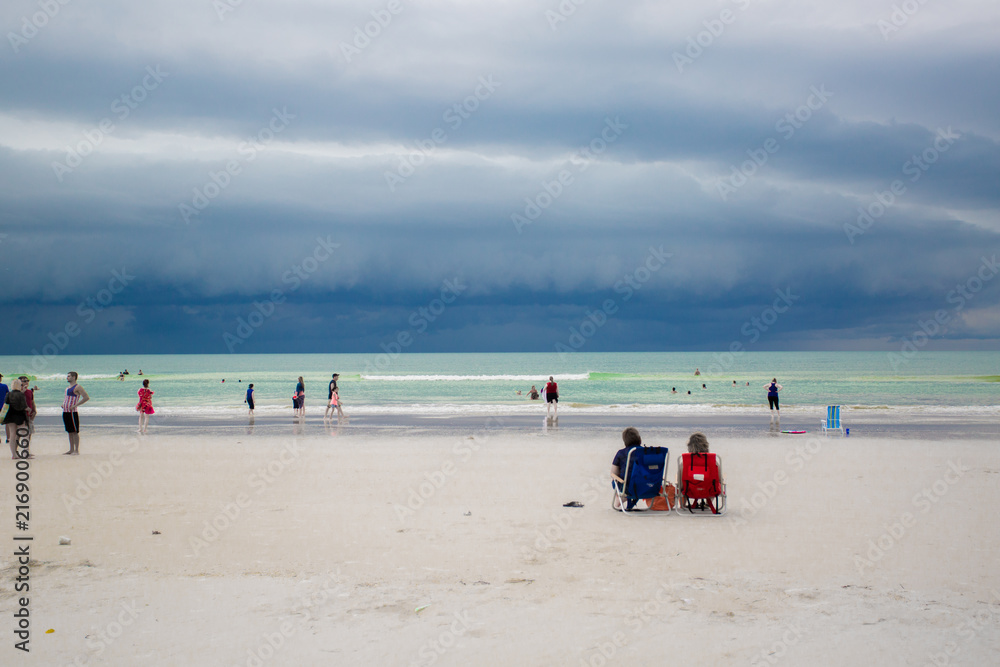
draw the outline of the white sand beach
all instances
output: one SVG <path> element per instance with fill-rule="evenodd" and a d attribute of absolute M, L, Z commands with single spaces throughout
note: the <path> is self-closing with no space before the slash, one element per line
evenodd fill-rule
<path fill-rule="evenodd" d="M 14 650 L 13 462 L 4 463 L 2 490 L 4 646 L 2 664 L 47 665 L 658 665 L 673 661 L 697 665 L 1000 664 L 1000 526 L 995 517 L 1000 495 L 1000 453 L 992 440 L 949 441 L 792 436 L 708 439 L 724 461 L 730 509 L 721 519 L 652 512 L 626 516 L 611 510 L 608 471 L 620 440 L 585 434 L 527 435 L 494 430 L 470 436 L 379 437 L 340 432 L 337 437 L 257 438 L 238 436 L 124 436 L 84 428 L 80 457 L 63 456 L 65 436 L 39 433 L 32 446 L 31 477 L 30 654 Z M 671 477 L 685 441 L 653 442 L 671 447 Z"/>

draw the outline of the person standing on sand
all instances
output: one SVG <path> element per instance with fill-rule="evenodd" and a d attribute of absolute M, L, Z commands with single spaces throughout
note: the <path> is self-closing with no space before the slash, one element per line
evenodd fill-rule
<path fill-rule="evenodd" d="M 135 409 L 139 412 L 138 433 L 145 434 L 146 432 L 150 415 L 155 413 L 152 404 L 152 396 L 156 393 L 149 389 L 149 379 L 143 379 L 142 387 L 137 391 L 139 399 Z"/>
<path fill-rule="evenodd" d="M 62 406 L 64 427 L 68 435 L 70 448 L 64 455 L 79 455 L 80 437 L 79 431 L 80 427 L 78 407 L 89 401 L 89 395 L 77 382 L 78 376 L 77 372 L 69 372 L 66 379 L 70 385 L 67 389 Z"/>
<path fill-rule="evenodd" d="M 30 379 L 26 376 L 21 376 L 19 379 L 22 385 L 22 390 L 25 396 L 28 406 L 28 413 L 27 411 L 28 420 L 29 434 L 34 434 L 34 421 L 37 414 L 37 409 L 34 400 L 34 392 L 38 389 L 37 384 L 33 389 L 29 388 L 30 384 Z"/>
<path fill-rule="evenodd" d="M 558 419 L 557 409 L 559 396 L 557 383 L 554 381 L 554 377 L 550 376 L 548 381 L 545 386 L 545 397 L 547 409 L 547 418 L 551 419 L 553 417 L 549 417 L 549 412 L 551 407 L 554 418 Z"/>
<path fill-rule="evenodd" d="M 5 406 L 5 398 L 9 391 L 9 388 L 7 384 L 0 382 L 0 418 L 2 418 L 2 414 Z M 0 374 L 0 379 L 1 381 L 4 375 Z"/>
<path fill-rule="evenodd" d="M 764 388 L 768 390 L 767 396 L 769 407 L 771 411 L 772 419 L 774 418 L 776 411 L 780 417 L 779 396 L 778 392 L 784 387 L 777 383 L 776 378 L 773 378 L 771 382 L 764 385 Z"/>
<path fill-rule="evenodd" d="M 5 426 L 8 444 L 12 454 L 12 459 L 22 458 L 17 453 L 18 430 L 28 429 L 28 405 L 27 400 L 22 390 L 24 386 L 19 380 L 12 383 L 12 387 L 5 397 L 5 402 L 9 407 L 2 421 Z M 33 458 L 29 453 L 25 452 L 24 458 Z"/>
<path fill-rule="evenodd" d="M 255 407 L 254 400 L 254 384 L 250 383 L 246 393 L 245 403 L 249 406 L 249 415 L 253 416 Z"/>

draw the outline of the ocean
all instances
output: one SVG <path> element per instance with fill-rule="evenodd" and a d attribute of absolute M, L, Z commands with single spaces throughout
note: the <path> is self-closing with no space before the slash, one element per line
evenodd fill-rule
<path fill-rule="evenodd" d="M 141 380 L 149 378 L 157 412 L 208 416 L 243 415 L 245 390 L 253 382 L 259 414 L 291 413 L 291 399 L 299 374 L 305 378 L 307 408 L 318 414 L 325 403 L 331 374 L 338 371 L 341 400 L 350 415 L 405 415 L 532 414 L 541 411 L 540 402 L 527 400 L 532 384 L 540 390 L 550 374 L 559 384 L 561 414 L 613 414 L 664 415 L 706 412 L 733 413 L 759 412 L 767 403 L 763 385 L 775 376 L 782 387 L 781 408 L 792 410 L 838 404 L 857 410 L 886 409 L 907 413 L 1000 416 L 1000 352 L 917 352 L 908 357 L 882 352 L 746 352 L 736 355 L 712 352 L 433 354 L 130 355 L 57 356 L 53 357 L 0 356 L 0 369 L 6 382 L 20 374 L 30 375 L 39 387 L 35 399 L 42 415 L 58 414 L 66 384 L 65 373 L 74 369 L 91 397 L 86 412 L 101 415 L 133 415 Z M 131 371 L 123 382 L 116 379 L 123 369 Z"/>

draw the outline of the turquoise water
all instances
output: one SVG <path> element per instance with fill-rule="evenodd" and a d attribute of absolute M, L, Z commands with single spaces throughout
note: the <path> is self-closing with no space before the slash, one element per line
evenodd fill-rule
<path fill-rule="evenodd" d="M 954 411 L 987 412 L 1000 410 L 1000 352 L 920 352 L 907 360 L 880 352 L 746 352 L 732 358 L 716 353 L 434 354 L 371 355 L 320 354 L 310 355 L 122 355 L 66 356 L 50 358 L 0 357 L 0 369 L 7 383 L 15 374 L 31 374 L 39 388 L 36 401 L 43 413 L 57 411 L 66 385 L 65 372 L 75 369 L 92 398 L 89 409 L 110 414 L 132 414 L 141 380 L 139 370 L 151 381 L 156 409 L 194 414 L 242 411 L 246 386 L 253 381 L 259 411 L 288 410 L 298 375 L 305 377 L 307 408 L 325 405 L 330 374 L 339 371 L 342 402 L 349 413 L 454 413 L 492 411 L 513 413 L 538 410 L 538 402 L 528 402 L 527 392 L 533 383 L 540 389 L 550 374 L 560 383 L 560 409 L 593 412 L 612 410 L 657 414 L 708 409 L 738 411 L 767 404 L 763 384 L 775 376 L 782 385 L 782 407 L 844 405 L 860 408 L 893 408 L 931 410 L 941 407 Z M 118 372 L 128 367 L 131 373 L 123 383 L 117 380 Z"/>

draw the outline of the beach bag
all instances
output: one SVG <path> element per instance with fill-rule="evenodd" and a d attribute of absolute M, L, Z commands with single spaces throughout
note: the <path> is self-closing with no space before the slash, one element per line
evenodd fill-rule
<path fill-rule="evenodd" d="M 676 487 L 670 483 L 665 483 L 662 488 L 663 493 L 666 497 L 663 494 L 652 499 L 649 509 L 655 511 L 669 511 L 675 506 L 676 492 Z"/>

